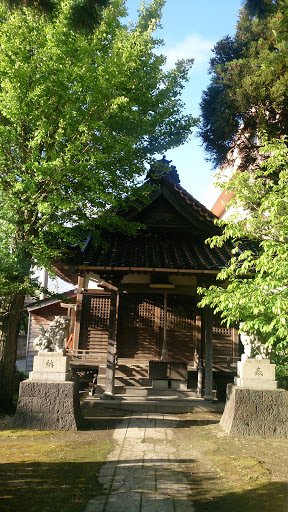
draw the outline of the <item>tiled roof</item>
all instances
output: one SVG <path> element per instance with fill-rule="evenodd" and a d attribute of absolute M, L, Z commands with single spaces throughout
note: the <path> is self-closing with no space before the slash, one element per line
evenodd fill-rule
<path fill-rule="evenodd" d="M 205 237 L 201 237 L 192 233 L 150 232 L 143 232 L 132 238 L 117 234 L 110 234 L 106 241 L 107 245 L 102 243 L 96 248 L 91 242 L 87 247 L 84 256 L 84 263 L 89 266 L 158 268 L 177 269 L 182 270 L 186 269 L 195 270 L 219 270 L 227 264 L 231 256 L 231 253 L 227 246 L 220 248 L 217 247 L 212 249 L 205 242 Z"/>
<path fill-rule="evenodd" d="M 179 202 L 181 201 L 183 207 L 187 208 L 187 212 L 191 213 L 191 209 L 192 210 L 203 219 L 214 225 L 214 223 L 216 216 L 208 209 L 201 203 L 190 194 L 180 185 L 172 185 L 168 184 L 173 187 L 174 191 L 176 192 L 175 197 Z"/>
<path fill-rule="evenodd" d="M 157 197 L 161 196 L 166 198 L 191 225 L 197 225 L 201 231 L 205 231 L 207 235 L 206 238 L 215 234 L 220 234 L 221 230 L 215 223 L 216 216 L 201 203 L 190 194 L 179 184 L 172 183 L 169 179 L 163 177 L 156 182 L 156 183 L 151 180 L 152 185 L 158 185 L 157 189 L 152 192 L 150 198 L 151 196 L 152 203 L 143 206 L 143 210 L 152 206 Z M 133 221 L 134 219 L 138 221 L 139 215 L 141 223 L 141 212 L 133 207 L 129 212 L 120 212 L 121 215 Z"/>
<path fill-rule="evenodd" d="M 150 203 L 144 204 L 138 209 L 132 207 L 117 213 L 130 221 L 136 221 L 146 225 L 146 230 L 142 230 L 133 238 L 118 232 L 102 234 L 101 243 L 94 245 L 92 237 L 82 252 L 83 259 L 82 264 L 92 267 L 166 269 L 219 271 L 226 266 L 231 257 L 231 244 L 229 243 L 222 247 L 211 248 L 204 242 L 207 238 L 221 233 L 221 228 L 215 224 L 216 216 L 182 187 L 175 166 L 169 166 L 170 163 L 164 156 L 160 162 L 160 168 L 150 169 L 147 175 L 147 183 L 153 185 L 150 195 Z M 163 165 L 166 170 L 163 175 Z"/>

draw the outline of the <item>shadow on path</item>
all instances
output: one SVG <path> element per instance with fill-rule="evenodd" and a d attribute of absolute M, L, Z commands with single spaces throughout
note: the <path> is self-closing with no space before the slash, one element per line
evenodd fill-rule
<path fill-rule="evenodd" d="M 287 483 L 281 482 L 266 483 L 242 492 L 228 492 L 216 497 L 210 492 L 216 477 L 212 472 L 200 472 L 195 469 L 195 459 L 179 459 L 159 458 L 153 460 L 153 466 L 148 462 L 136 459 L 105 462 L 104 466 L 99 463 L 60 462 L 54 463 L 14 463 L 0 464 L 0 510 L 4 512 L 66 512 L 144 512 L 185 512 L 189 511 L 208 512 L 288 512 L 288 494 Z M 107 505 L 107 494 L 111 489 L 113 485 L 113 491 Z M 187 496 L 186 481 L 190 483 L 190 492 Z M 126 478 L 133 468 L 133 479 Z M 105 476 L 108 483 L 108 489 L 104 490 Z M 102 475 L 100 484 L 98 479 L 100 471 Z M 87 506 L 89 500 L 93 501 Z"/>

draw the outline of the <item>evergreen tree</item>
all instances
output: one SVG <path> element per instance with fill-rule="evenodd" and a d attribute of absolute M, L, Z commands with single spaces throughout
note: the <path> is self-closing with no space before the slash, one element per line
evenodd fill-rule
<path fill-rule="evenodd" d="M 227 153 L 233 145 L 236 136 L 240 131 L 245 135 L 247 155 L 255 145 L 255 137 L 263 129 L 273 138 L 288 133 L 288 90 L 287 86 L 288 76 L 288 51 L 284 34 L 279 38 L 281 30 L 281 25 L 287 14 L 287 6 L 285 1 L 259 0 L 250 1 L 245 3 L 241 13 L 234 38 L 225 37 L 214 46 L 214 55 L 210 63 L 211 83 L 203 94 L 201 103 L 202 119 L 200 135 L 210 158 L 216 166 L 222 163 Z"/>

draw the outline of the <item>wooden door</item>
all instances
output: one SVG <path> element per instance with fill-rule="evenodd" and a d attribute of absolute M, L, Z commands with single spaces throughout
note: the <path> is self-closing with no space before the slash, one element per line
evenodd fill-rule
<path fill-rule="evenodd" d="M 195 334 L 196 322 L 196 298 L 186 295 L 167 294 L 167 337 L 168 359 L 172 361 L 184 361 L 189 362 L 194 360 L 194 352 L 196 344 Z"/>
<path fill-rule="evenodd" d="M 119 358 L 129 358 L 146 361 L 160 359 L 162 354 L 162 350 L 164 335 L 164 294 L 128 294 L 120 295 L 117 346 L 118 354 Z M 196 299 L 190 296 L 175 295 L 169 294 L 167 297 L 167 341 L 168 351 L 167 360 L 188 361 L 193 360 L 194 348 L 194 341 L 196 310 Z"/>
<path fill-rule="evenodd" d="M 159 331 L 160 327 L 160 314 L 162 302 L 161 295 L 139 294 L 121 294 L 119 304 L 118 327 L 117 348 L 119 358 L 129 358 L 148 361 L 157 357 L 159 351 L 160 341 Z"/>

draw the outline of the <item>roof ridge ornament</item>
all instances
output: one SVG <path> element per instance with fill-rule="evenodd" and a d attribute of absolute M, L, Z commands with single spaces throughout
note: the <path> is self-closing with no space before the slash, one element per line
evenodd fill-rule
<path fill-rule="evenodd" d="M 150 179 L 154 181 L 158 181 L 163 178 L 169 180 L 173 184 L 180 184 L 180 180 L 176 166 L 170 165 L 173 160 L 167 160 L 165 155 L 160 159 L 155 161 L 155 163 L 151 165 L 149 171 L 148 171 L 145 179 L 148 180 Z"/>

